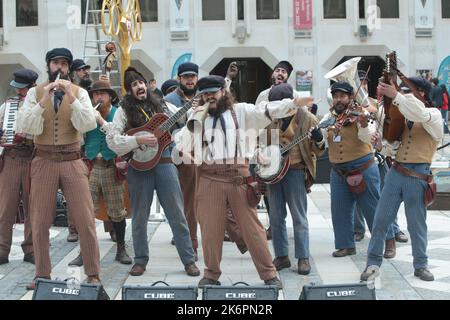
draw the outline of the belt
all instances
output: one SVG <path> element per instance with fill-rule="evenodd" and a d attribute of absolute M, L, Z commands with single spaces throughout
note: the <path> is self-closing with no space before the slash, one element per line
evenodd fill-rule
<path fill-rule="evenodd" d="M 5 156 L 7 156 L 14 159 L 16 158 L 31 159 L 33 155 L 33 150 L 31 149 L 17 149 L 13 148 L 11 149 L 5 149 Z"/>
<path fill-rule="evenodd" d="M 406 168 L 401 165 L 400 163 L 396 162 L 393 163 L 393 168 L 400 173 L 406 176 L 417 178 L 428 182 L 433 179 L 433 175 L 431 175 L 421 174 L 414 171 Z"/>
<path fill-rule="evenodd" d="M 94 165 L 99 165 L 105 167 L 109 167 L 114 166 L 114 160 L 112 159 L 110 160 L 106 160 L 102 158 L 96 158 L 92 161 Z"/>
<path fill-rule="evenodd" d="M 171 158 L 161 158 L 158 164 L 172 164 L 173 162 Z"/>
<path fill-rule="evenodd" d="M 78 152 L 51 152 L 45 151 L 38 149 L 36 149 L 35 156 L 43 158 L 49 160 L 55 161 L 57 162 L 72 161 L 76 160 L 81 159 L 81 152 L 77 151 Z"/>
<path fill-rule="evenodd" d="M 340 175 L 344 177 L 346 177 L 353 174 L 354 173 L 358 172 L 362 172 L 366 170 L 372 166 L 375 162 L 376 161 L 372 158 L 361 166 L 351 170 L 341 170 L 336 168 L 336 165 L 332 164 L 333 169 Z"/>
<path fill-rule="evenodd" d="M 303 163 L 296 163 L 298 164 L 294 164 L 290 165 L 289 169 L 298 170 L 305 170 L 306 168 L 305 164 Z"/>
<path fill-rule="evenodd" d="M 228 177 L 202 173 L 200 176 L 207 179 L 219 182 L 228 183 L 233 183 L 237 185 L 251 184 L 251 183 L 255 182 L 255 179 L 251 176 L 247 177 L 239 176 L 232 176 Z"/>

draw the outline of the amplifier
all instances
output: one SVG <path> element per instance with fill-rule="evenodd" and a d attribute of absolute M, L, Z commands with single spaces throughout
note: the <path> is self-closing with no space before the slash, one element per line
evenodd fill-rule
<path fill-rule="evenodd" d="M 64 281 L 57 281 L 42 279 L 37 279 L 36 288 L 34 291 L 32 299 L 35 300 L 111 300 L 101 284 L 87 284 L 71 285 Z"/>
<path fill-rule="evenodd" d="M 197 300 L 198 294 L 198 288 L 193 286 L 170 286 L 166 283 L 162 281 L 158 281 L 150 286 L 122 286 L 122 300 Z M 155 286 L 158 284 L 163 284 L 166 286 Z"/>
<path fill-rule="evenodd" d="M 323 285 L 319 286 L 313 285 L 305 285 L 300 296 L 299 300 L 376 300 L 375 288 L 369 289 L 367 283 L 360 283 L 356 284 L 350 284 L 328 285 L 330 286 Z"/>
<path fill-rule="evenodd" d="M 278 286 L 251 286 L 246 283 L 242 282 L 238 282 L 232 286 L 220 286 L 206 285 L 203 290 L 202 299 L 205 300 L 278 300 Z"/>

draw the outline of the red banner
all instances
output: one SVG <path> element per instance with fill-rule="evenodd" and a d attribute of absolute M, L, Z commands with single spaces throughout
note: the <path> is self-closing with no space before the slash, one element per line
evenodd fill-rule
<path fill-rule="evenodd" d="M 312 0 L 294 0 L 294 30 L 311 30 L 312 28 Z"/>

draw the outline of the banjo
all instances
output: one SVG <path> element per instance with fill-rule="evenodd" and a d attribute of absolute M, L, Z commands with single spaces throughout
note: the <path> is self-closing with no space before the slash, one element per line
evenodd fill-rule
<path fill-rule="evenodd" d="M 132 151 L 132 157 L 128 163 L 135 169 L 139 171 L 145 171 L 153 169 L 159 162 L 163 152 L 172 142 L 172 137 L 170 133 L 170 130 L 182 116 L 184 116 L 192 106 L 192 103 L 196 100 L 199 95 L 197 95 L 181 107 L 175 114 L 170 117 L 162 113 L 157 113 L 143 126 L 128 131 L 127 136 L 146 136 L 153 134 L 158 140 L 157 145 L 154 147 L 144 145 Z"/>
<path fill-rule="evenodd" d="M 271 145 L 258 149 L 254 158 L 258 158 L 259 154 L 264 159 L 268 160 L 260 164 L 258 160 L 255 168 L 255 172 L 258 180 L 269 185 L 277 183 L 282 180 L 287 173 L 290 166 L 289 151 L 304 140 L 308 138 L 309 133 L 302 135 L 296 135 L 291 143 L 285 146 Z M 335 124 L 336 120 L 337 119 L 331 118 L 321 123 L 315 128 L 320 129 L 325 129 Z"/>

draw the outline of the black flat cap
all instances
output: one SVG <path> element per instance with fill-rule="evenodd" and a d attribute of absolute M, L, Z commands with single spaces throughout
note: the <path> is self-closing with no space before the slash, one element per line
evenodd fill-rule
<path fill-rule="evenodd" d="M 350 94 L 353 94 L 354 90 L 352 86 L 347 82 L 335 82 L 331 87 L 331 93 L 333 94 L 338 91 Z"/>
<path fill-rule="evenodd" d="M 38 79 L 38 74 L 32 70 L 26 69 L 20 69 L 13 73 L 15 79 L 10 82 L 10 86 L 18 89 L 22 89 L 31 86 L 35 84 L 37 79 Z"/>
<path fill-rule="evenodd" d="M 286 70 L 288 74 L 288 78 L 290 76 L 293 70 L 293 66 L 287 61 L 281 61 L 275 66 L 274 70 L 279 69 L 277 68 L 282 68 Z"/>
<path fill-rule="evenodd" d="M 213 75 L 202 78 L 198 81 L 199 93 L 203 94 L 206 93 L 214 93 L 224 88 L 225 86 L 225 80 L 222 76 Z"/>
<path fill-rule="evenodd" d="M 71 51 L 66 48 L 57 48 L 50 50 L 46 55 L 46 61 L 47 63 L 51 60 L 62 58 L 68 60 L 70 66 L 72 64 L 73 60 L 73 56 L 71 52 Z"/>
<path fill-rule="evenodd" d="M 198 65 L 190 62 L 186 62 L 186 63 L 181 64 L 178 69 L 178 76 L 188 75 L 191 74 L 198 75 L 199 68 Z"/>
<path fill-rule="evenodd" d="M 430 82 L 422 77 L 410 77 L 409 80 L 410 81 L 414 84 L 417 89 L 422 90 L 427 94 L 429 94 L 432 88 L 432 86 Z M 405 83 L 401 83 L 400 88 L 404 91 L 410 91 L 410 88 L 407 87 Z"/>
<path fill-rule="evenodd" d="M 175 88 L 179 86 L 179 82 L 178 81 L 173 79 L 169 79 L 163 83 L 161 87 L 161 91 L 162 91 L 164 96 L 168 94 L 167 91 L 173 88 Z"/>
<path fill-rule="evenodd" d="M 86 64 L 82 59 L 75 59 L 72 64 L 70 69 L 72 70 L 70 71 L 74 71 L 86 68 L 91 68 L 91 66 Z"/>
<path fill-rule="evenodd" d="M 293 89 L 291 85 L 286 83 L 284 83 L 273 87 L 272 88 L 269 93 L 269 97 L 268 98 L 270 102 L 273 101 L 280 101 L 284 99 L 293 99 Z"/>

